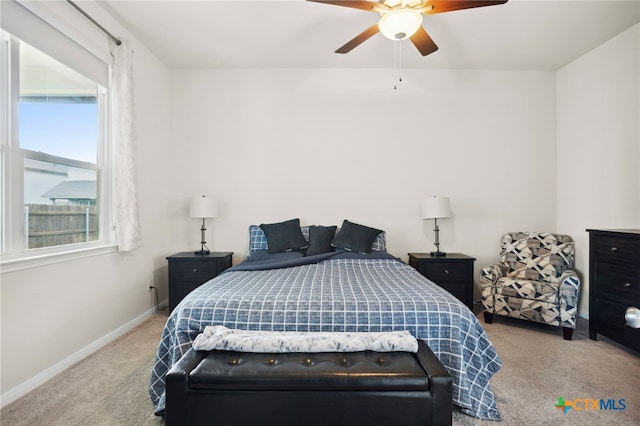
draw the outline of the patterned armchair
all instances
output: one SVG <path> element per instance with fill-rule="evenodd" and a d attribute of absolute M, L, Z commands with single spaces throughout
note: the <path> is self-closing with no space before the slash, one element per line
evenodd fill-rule
<path fill-rule="evenodd" d="M 495 314 L 533 321 L 562 327 L 564 340 L 571 340 L 576 321 L 580 281 L 573 268 L 574 262 L 574 242 L 568 235 L 530 232 L 515 232 L 506 234 L 501 238 L 500 263 L 481 268 L 480 279 L 485 322 L 491 324 Z"/>

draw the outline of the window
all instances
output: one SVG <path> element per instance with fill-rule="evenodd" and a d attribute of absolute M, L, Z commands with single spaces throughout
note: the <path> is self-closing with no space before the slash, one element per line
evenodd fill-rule
<path fill-rule="evenodd" d="M 0 180 L 2 187 L 2 217 L 0 233 L 2 240 L 2 261 L 35 257 L 104 246 L 110 243 L 112 221 L 107 204 L 110 186 L 107 181 L 110 162 L 108 154 L 106 128 L 107 90 L 97 82 L 7 32 L 2 32 L 0 85 L 4 89 L 1 107 Z"/>

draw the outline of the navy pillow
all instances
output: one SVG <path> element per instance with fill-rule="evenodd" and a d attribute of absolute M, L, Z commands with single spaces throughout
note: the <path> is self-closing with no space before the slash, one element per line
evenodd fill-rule
<path fill-rule="evenodd" d="M 309 226 L 309 247 L 307 251 L 307 256 L 331 252 L 334 250 L 331 244 L 336 232 L 337 226 L 315 226 Z"/>
<path fill-rule="evenodd" d="M 267 239 L 268 247 L 268 252 L 270 254 L 288 251 L 297 251 L 307 247 L 308 244 L 300 228 L 300 222 L 298 218 L 282 222 L 269 224 L 261 224 L 260 227 L 263 231 Z"/>
<path fill-rule="evenodd" d="M 331 243 L 332 246 L 342 250 L 353 251 L 360 253 L 366 254 L 371 252 L 373 243 L 377 236 L 384 231 L 354 223 L 344 220 L 340 230 Z"/>

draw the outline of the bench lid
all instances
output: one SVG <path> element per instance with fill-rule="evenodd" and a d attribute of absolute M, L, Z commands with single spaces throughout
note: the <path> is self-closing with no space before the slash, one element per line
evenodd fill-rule
<path fill-rule="evenodd" d="M 211 351 L 189 374 L 189 386 L 194 389 L 243 390 L 364 390 L 376 391 L 393 390 L 397 391 L 418 390 L 424 391 L 429 389 L 428 376 L 413 353 L 403 352 L 375 352 L 371 351 L 344 353 L 250 353 L 223 351 Z"/>

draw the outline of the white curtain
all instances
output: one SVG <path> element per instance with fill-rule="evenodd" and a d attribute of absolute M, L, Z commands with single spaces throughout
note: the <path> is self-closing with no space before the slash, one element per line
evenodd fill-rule
<path fill-rule="evenodd" d="M 134 106 L 132 48 L 128 40 L 122 39 L 119 46 L 110 39 L 110 48 L 113 59 L 111 81 L 111 102 L 112 134 L 114 145 L 114 170 L 115 192 L 114 196 L 116 216 L 116 229 L 119 251 L 132 251 L 142 246 L 142 236 L 136 191 L 136 178 L 135 155 L 136 136 L 134 122 Z"/>

